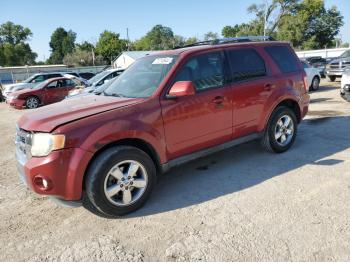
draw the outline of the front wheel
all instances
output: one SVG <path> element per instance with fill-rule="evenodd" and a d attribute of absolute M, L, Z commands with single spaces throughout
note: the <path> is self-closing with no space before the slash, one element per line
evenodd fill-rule
<path fill-rule="evenodd" d="M 118 146 L 109 149 L 102 153 L 93 161 L 87 173 L 85 184 L 85 188 L 88 202 L 85 207 L 101 216 L 116 217 L 125 215 L 138 209 L 146 202 L 156 182 L 156 168 L 151 158 L 143 151 L 137 148 L 129 146 Z"/>
<path fill-rule="evenodd" d="M 295 140 L 297 132 L 297 121 L 295 113 L 290 108 L 282 106 L 277 108 L 272 114 L 268 122 L 264 135 L 262 139 L 262 144 L 264 148 L 268 151 L 277 153 L 281 153 L 287 151 L 293 144 Z"/>
<path fill-rule="evenodd" d="M 26 100 L 26 108 L 30 109 L 34 109 L 38 107 L 39 107 L 40 103 L 40 101 L 37 97 L 31 96 L 33 97 L 28 97 Z"/>

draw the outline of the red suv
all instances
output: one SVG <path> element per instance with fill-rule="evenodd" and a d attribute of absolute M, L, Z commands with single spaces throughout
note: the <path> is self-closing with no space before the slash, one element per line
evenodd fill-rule
<path fill-rule="evenodd" d="M 18 122 L 16 141 L 16 151 L 19 172 L 27 185 L 37 193 L 51 196 L 60 201 L 71 204 L 82 202 L 85 207 L 103 216 L 120 216 L 141 208 L 156 184 L 157 176 L 175 166 L 225 148 L 260 138 L 263 145 L 269 151 L 280 153 L 290 149 L 296 137 L 297 126 L 308 111 L 309 98 L 304 70 L 293 50 L 287 42 L 255 42 L 232 39 L 161 52 L 139 59 L 120 76 L 112 85 L 99 95 L 88 95 L 70 99 L 46 108 L 42 108 L 24 115 Z"/>
<path fill-rule="evenodd" d="M 33 109 L 38 107 L 41 105 L 45 105 L 61 101 L 68 95 L 69 91 L 76 87 L 77 83 L 70 79 L 62 77 L 52 78 L 41 83 L 33 87 L 14 92 L 7 97 L 6 102 L 12 106 L 18 109 L 24 108 Z"/>

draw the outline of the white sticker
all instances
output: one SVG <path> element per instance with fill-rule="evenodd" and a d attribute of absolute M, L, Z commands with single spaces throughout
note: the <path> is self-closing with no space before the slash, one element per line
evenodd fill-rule
<path fill-rule="evenodd" d="M 156 58 L 153 62 L 152 64 L 159 65 L 163 64 L 164 65 L 170 64 L 173 60 L 173 58 L 171 57 L 164 57 L 162 58 Z"/>

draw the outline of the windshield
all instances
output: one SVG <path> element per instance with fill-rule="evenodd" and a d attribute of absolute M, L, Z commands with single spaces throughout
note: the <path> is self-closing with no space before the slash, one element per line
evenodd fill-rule
<path fill-rule="evenodd" d="M 130 97 L 147 97 L 151 96 L 158 87 L 161 82 L 175 63 L 177 56 L 161 55 L 156 56 L 151 56 L 142 58 L 138 60 L 132 65 L 111 84 L 104 92 L 105 95 L 115 96 Z"/>
<path fill-rule="evenodd" d="M 29 83 L 38 75 L 33 75 L 31 76 L 22 82 L 26 83 Z"/>
<path fill-rule="evenodd" d="M 343 58 L 350 57 L 350 50 L 348 50 L 344 52 L 340 57 Z"/>
<path fill-rule="evenodd" d="M 89 85 L 93 85 L 94 83 L 99 81 L 99 80 L 112 72 L 109 71 L 103 71 L 97 74 L 93 77 L 91 78 L 87 81 Z"/>

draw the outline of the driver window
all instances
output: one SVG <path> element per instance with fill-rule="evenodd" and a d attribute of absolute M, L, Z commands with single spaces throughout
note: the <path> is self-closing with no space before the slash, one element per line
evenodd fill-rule
<path fill-rule="evenodd" d="M 47 85 L 47 88 L 56 88 L 57 86 L 57 81 L 54 81 L 52 82 Z"/>
<path fill-rule="evenodd" d="M 43 75 L 40 75 L 36 77 L 30 82 L 34 83 L 36 83 L 43 82 L 45 80 Z"/>
<path fill-rule="evenodd" d="M 200 91 L 216 87 L 221 87 L 224 83 L 224 68 L 222 56 L 220 52 L 214 52 L 216 53 L 203 54 L 190 59 L 182 68 L 175 78 L 175 82 L 180 81 L 192 81 L 197 91 Z"/>

